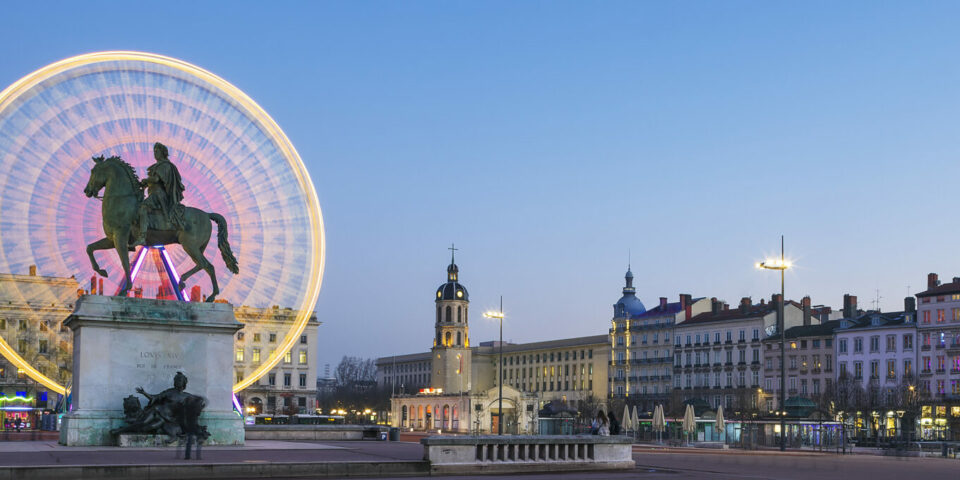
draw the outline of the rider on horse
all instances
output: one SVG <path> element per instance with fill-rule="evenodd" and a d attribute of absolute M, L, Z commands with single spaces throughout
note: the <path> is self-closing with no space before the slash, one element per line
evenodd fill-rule
<path fill-rule="evenodd" d="M 148 196 L 141 204 L 139 208 L 139 228 L 133 245 L 146 245 L 146 233 L 150 224 L 150 212 L 157 212 L 161 218 L 154 220 L 154 226 L 156 230 L 174 230 L 187 227 L 184 218 L 184 208 L 182 204 L 184 187 L 178 169 L 168 158 L 169 153 L 166 146 L 158 142 L 154 146 L 154 154 L 156 163 L 147 168 L 148 177 L 141 181 L 141 185 L 147 189 Z"/>

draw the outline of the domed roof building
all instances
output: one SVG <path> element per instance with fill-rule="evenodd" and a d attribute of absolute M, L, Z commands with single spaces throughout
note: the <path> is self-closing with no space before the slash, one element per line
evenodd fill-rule
<path fill-rule="evenodd" d="M 644 304 L 636 297 L 633 285 L 633 274 L 628 265 L 628 269 L 625 275 L 625 286 L 622 291 L 622 296 L 614 306 L 614 317 L 623 317 L 640 315 L 646 312 Z"/>
<path fill-rule="evenodd" d="M 436 300 L 456 300 L 469 301 L 469 295 L 466 288 L 458 282 L 458 268 L 452 257 L 451 263 L 447 268 L 447 282 L 439 286 L 436 292 Z"/>

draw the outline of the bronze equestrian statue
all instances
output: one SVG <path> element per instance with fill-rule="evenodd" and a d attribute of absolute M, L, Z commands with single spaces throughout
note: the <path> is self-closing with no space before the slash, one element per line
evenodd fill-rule
<path fill-rule="evenodd" d="M 216 222 L 218 229 L 217 244 L 227 268 L 236 275 L 239 270 L 237 261 L 229 246 L 226 220 L 222 215 L 181 205 L 184 188 L 177 167 L 169 160 L 167 147 L 157 142 L 154 146 L 155 164 L 148 168 L 148 177 L 141 182 L 133 168 L 119 157 L 93 157 L 94 166 L 84 192 L 87 197 L 95 197 L 102 189 L 102 224 L 105 237 L 88 245 L 87 252 L 94 271 L 105 278 L 108 274 L 98 264 L 92 252 L 115 248 L 120 258 L 125 277 L 118 296 L 126 296 L 131 287 L 129 251 L 136 245 L 158 245 L 179 244 L 196 265 L 184 274 L 176 288 L 183 290 L 189 277 L 203 269 L 210 277 L 213 291 L 205 300 L 212 303 L 220 293 L 214 267 L 203 255 L 212 233 L 211 221 Z M 149 194 L 144 200 L 144 186 Z"/>

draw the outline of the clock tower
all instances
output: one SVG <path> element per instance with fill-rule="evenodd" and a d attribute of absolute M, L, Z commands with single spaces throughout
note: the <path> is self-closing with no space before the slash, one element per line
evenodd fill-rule
<path fill-rule="evenodd" d="M 447 269 L 446 282 L 436 290 L 435 301 L 436 306 L 435 331 L 432 354 L 431 388 L 442 388 L 444 393 L 469 392 L 471 381 L 471 353 L 468 332 L 469 295 L 465 287 L 459 283 L 459 269 L 455 262 L 455 247 L 451 246 L 451 262 Z"/>

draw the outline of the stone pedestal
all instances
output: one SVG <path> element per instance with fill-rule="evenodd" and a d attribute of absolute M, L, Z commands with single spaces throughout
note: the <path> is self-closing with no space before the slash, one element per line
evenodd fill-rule
<path fill-rule="evenodd" d="M 124 425 L 123 398 L 136 394 L 144 407 L 148 400 L 134 392 L 139 385 L 148 393 L 155 394 L 172 387 L 174 375 L 181 370 L 188 378 L 186 392 L 205 397 L 206 407 L 199 420 L 211 433 L 206 445 L 242 445 L 245 439 L 242 418 L 233 411 L 232 400 L 234 334 L 244 326 L 234 318 L 233 309 L 229 304 L 187 302 L 86 295 L 78 300 L 73 314 L 63 323 L 72 330 L 74 335 L 73 410 L 64 416 L 59 443 L 70 446 L 117 445 L 117 439 L 108 431 Z"/>

